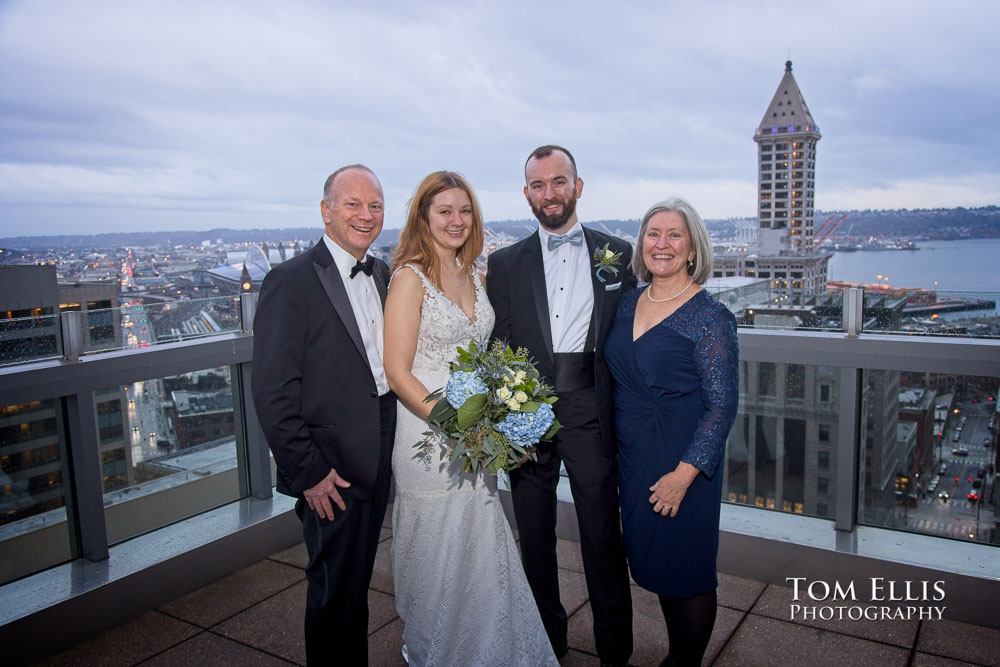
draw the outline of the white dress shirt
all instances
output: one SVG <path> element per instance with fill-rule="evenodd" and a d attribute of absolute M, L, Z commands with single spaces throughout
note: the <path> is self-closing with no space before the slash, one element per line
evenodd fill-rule
<path fill-rule="evenodd" d="M 366 354 L 379 394 L 383 395 L 389 391 L 383 363 L 383 318 L 382 303 L 373 277 L 359 271 L 354 278 L 349 277 L 351 270 L 358 260 L 325 234 L 323 239 L 333 258 L 343 282 L 363 340 Z"/>
<path fill-rule="evenodd" d="M 567 242 L 552 250 L 548 250 L 548 238 L 555 235 L 539 226 L 539 231 L 550 315 L 550 326 L 554 353 L 584 352 L 594 305 L 593 285 L 590 272 L 591 262 L 585 237 L 579 247 Z M 566 234 L 583 233 L 583 227 L 578 221 Z"/>

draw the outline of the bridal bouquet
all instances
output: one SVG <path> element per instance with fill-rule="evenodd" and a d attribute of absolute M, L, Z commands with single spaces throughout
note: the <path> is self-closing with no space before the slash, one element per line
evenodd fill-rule
<path fill-rule="evenodd" d="M 442 448 L 440 459 L 462 460 L 465 472 L 476 473 L 483 468 L 493 475 L 518 467 L 523 456 L 533 457 L 536 443 L 551 439 L 561 426 L 551 407 L 557 398 L 529 359 L 527 350 L 520 348 L 515 352 L 496 340 L 489 349 L 473 340 L 466 350 L 458 347 L 458 361 L 450 363 L 451 375 L 445 387 L 429 394 L 424 402 L 438 400 L 427 419 L 447 439 Z M 430 450 L 438 440 L 434 432 L 428 431 L 415 447 Z"/>

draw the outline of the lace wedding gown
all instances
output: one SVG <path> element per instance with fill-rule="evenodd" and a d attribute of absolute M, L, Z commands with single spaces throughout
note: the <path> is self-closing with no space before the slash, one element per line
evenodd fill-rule
<path fill-rule="evenodd" d="M 397 612 L 404 622 L 403 640 L 410 665 L 558 665 L 527 582 L 497 491 L 495 476 L 463 473 L 458 464 L 439 459 L 439 450 L 428 454 L 413 447 L 430 427 L 400 403 L 392 464 L 396 487 L 392 519 L 392 560 Z M 475 276 L 474 321 L 432 284 L 418 268 L 409 266 L 422 280 L 425 293 L 412 372 L 430 392 L 444 386 L 449 376 L 448 364 L 457 358 L 456 347 L 466 347 L 471 339 L 486 340 L 494 325 L 494 314 L 480 278 Z"/>

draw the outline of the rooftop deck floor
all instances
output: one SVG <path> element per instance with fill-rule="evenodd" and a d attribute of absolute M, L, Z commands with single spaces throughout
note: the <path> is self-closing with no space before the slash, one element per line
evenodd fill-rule
<path fill-rule="evenodd" d="M 199 664 L 272 665 L 305 664 L 302 630 L 306 586 L 303 569 L 307 559 L 304 545 L 298 544 L 194 591 L 39 663 L 45 665 L 186 665 Z M 914 666 L 1000 665 L 1000 630 L 948 620 L 872 621 L 790 621 L 791 588 L 720 573 L 719 606 L 713 637 L 705 658 L 705 665 L 843 665 Z M 369 652 L 371 665 L 405 665 L 401 653 L 403 624 L 396 614 L 390 557 L 391 531 L 385 527 L 370 588 Z M 562 599 L 569 615 L 569 652 L 561 661 L 562 666 L 597 665 L 590 609 L 578 544 L 561 539 L 558 543 Z M 657 666 L 667 651 L 666 633 L 656 596 L 633 585 L 634 649 L 630 665 Z"/>

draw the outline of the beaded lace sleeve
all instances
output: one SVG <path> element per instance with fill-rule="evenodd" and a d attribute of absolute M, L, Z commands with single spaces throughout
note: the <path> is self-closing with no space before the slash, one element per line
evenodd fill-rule
<path fill-rule="evenodd" d="M 698 319 L 702 320 L 699 335 L 695 342 L 695 362 L 701 381 L 707 410 L 700 420 L 691 442 L 681 460 L 693 465 L 709 477 L 713 475 L 725 451 L 728 435 L 736 417 L 739 402 L 738 343 L 736 320 L 732 313 L 714 299 L 709 296 L 711 307 L 698 309 Z"/>

